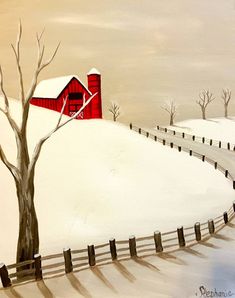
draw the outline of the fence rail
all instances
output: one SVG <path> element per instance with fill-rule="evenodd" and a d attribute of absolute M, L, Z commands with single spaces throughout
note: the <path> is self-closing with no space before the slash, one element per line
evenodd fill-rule
<path fill-rule="evenodd" d="M 215 146 L 219 148 L 235 151 L 235 144 L 233 144 L 230 142 L 226 142 L 218 140 L 211 139 L 204 137 L 194 135 L 185 133 L 186 132 L 179 132 L 175 130 L 164 127 L 162 127 L 158 125 L 157 128 L 158 131 L 170 134 L 171 135 L 180 137 L 186 139 L 191 140 L 197 142 L 203 143 L 211 146 Z"/>
<path fill-rule="evenodd" d="M 107 243 L 96 245 L 88 245 L 87 248 L 73 250 L 64 247 L 63 252 L 43 257 L 39 254 L 34 255 L 34 259 L 19 263 L 7 265 L 0 263 L 0 275 L 3 287 L 9 287 L 14 283 L 18 283 L 27 280 L 40 280 L 44 277 L 64 273 L 69 273 L 76 269 L 78 270 L 99 264 L 104 264 L 108 262 L 141 256 L 151 253 L 167 252 L 193 244 L 204 240 L 215 233 L 229 222 L 235 216 L 235 200 L 229 209 L 213 219 L 209 219 L 205 222 L 197 222 L 192 226 L 186 227 L 180 226 L 174 230 L 161 233 L 161 231 L 156 231 L 151 235 L 140 237 L 130 236 L 128 240 L 118 240 L 111 238 Z M 207 162 L 223 173 L 226 178 L 232 180 L 233 189 L 235 189 L 235 182 L 229 171 L 210 158 L 182 146 L 175 145 L 173 142 L 169 142 L 140 128 L 130 124 L 130 128 L 136 132 L 170 147 L 178 149 L 179 152 L 183 151 L 189 153 L 189 155 L 199 158 L 203 162 Z"/>

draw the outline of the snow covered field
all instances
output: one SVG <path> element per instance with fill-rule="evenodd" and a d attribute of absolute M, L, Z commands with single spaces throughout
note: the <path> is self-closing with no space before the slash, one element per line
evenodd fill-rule
<path fill-rule="evenodd" d="M 89 120 L 85 121 L 73 121 L 54 135 L 43 147 L 36 174 L 36 188 L 35 201 L 39 219 L 41 251 L 43 255 L 61 251 L 64 246 L 69 246 L 74 249 L 81 248 L 92 242 L 98 244 L 106 241 L 111 237 L 118 239 L 128 239 L 129 235 L 134 234 L 138 236 L 151 235 L 155 229 L 166 231 L 175 229 L 180 225 L 191 225 L 198 220 L 203 221 L 220 214 L 231 206 L 234 195 L 230 182 L 224 178 L 222 174 L 209 165 L 187 155 L 163 146 L 133 132 L 124 126 L 103 120 Z M 0 259 L 6 263 L 14 262 L 18 228 L 18 208 L 13 181 L 8 172 L 1 163 L 0 167 L 1 195 L 0 207 L 1 209 L 0 226 L 1 241 L 0 246 Z M 59 115 L 52 111 L 31 106 L 29 133 L 31 151 L 38 138 L 54 127 Z M 5 119 L 1 114 L 0 119 L 0 141 L 12 162 L 15 158 L 14 139 Z M 20 108 L 18 103 L 12 102 L 12 110 L 17 115 Z"/>
<path fill-rule="evenodd" d="M 235 133 L 234 135 L 235 127 L 235 117 L 230 117 L 226 118 L 216 118 L 204 120 L 202 119 L 192 119 L 179 122 L 175 123 L 175 125 L 169 128 L 180 132 L 184 132 L 193 135 L 206 137 L 210 139 L 219 140 L 226 142 L 229 142 L 235 144 Z"/>

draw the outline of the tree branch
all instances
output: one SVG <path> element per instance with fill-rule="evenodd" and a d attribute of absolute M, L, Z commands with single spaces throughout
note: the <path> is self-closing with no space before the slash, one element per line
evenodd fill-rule
<path fill-rule="evenodd" d="M 60 44 L 60 42 L 57 46 L 49 60 L 45 63 L 42 63 L 43 58 L 44 54 L 45 47 L 44 44 L 41 48 L 41 39 L 43 35 L 44 31 L 44 29 L 40 35 L 36 35 L 38 47 L 38 54 L 37 65 L 36 69 L 34 73 L 32 82 L 26 97 L 25 100 L 23 111 L 22 120 L 22 128 L 21 126 L 22 131 L 26 131 L 26 127 L 28 118 L 30 101 L 33 96 L 35 89 L 36 89 L 38 77 L 43 68 L 44 68 L 50 64 L 53 60 L 59 48 Z"/>
<path fill-rule="evenodd" d="M 0 85 L 1 91 L 3 95 L 5 104 L 5 110 L 8 111 L 9 109 L 9 101 L 3 86 L 3 77 L 2 68 L 0 64 Z"/>
<path fill-rule="evenodd" d="M 1 145 L 0 146 L 0 159 L 10 172 L 15 180 L 20 181 L 20 174 L 18 169 L 14 165 L 9 162 L 7 158 Z"/>
<path fill-rule="evenodd" d="M 19 23 L 19 29 L 18 36 L 16 42 L 16 47 L 12 46 L 14 45 L 12 43 L 11 46 L 15 55 L 17 67 L 19 78 L 20 94 L 20 98 L 22 106 L 22 107 L 24 106 L 25 98 L 24 89 L 23 76 L 21 67 L 20 62 L 20 46 L 22 35 L 22 29 L 21 20 Z"/>
<path fill-rule="evenodd" d="M 109 109 L 109 113 L 110 111 L 113 115 L 116 120 L 120 115 L 121 114 L 120 111 L 120 106 L 118 104 L 114 103 L 113 102 L 110 108 Z"/>
<path fill-rule="evenodd" d="M 30 89 L 29 90 L 26 97 L 25 104 L 29 104 L 30 101 L 33 96 L 35 90 L 37 85 L 37 80 L 39 75 L 42 70 L 52 62 L 56 55 L 58 51 L 60 44 L 59 42 L 58 44 L 52 55 L 48 60 L 47 62 L 43 63 L 42 62 L 45 47 L 43 46 L 42 50 L 40 47 L 40 40 L 39 38 L 38 49 L 39 54 L 38 56 L 37 67 L 34 73 L 34 74 Z"/>
<path fill-rule="evenodd" d="M 28 174 L 28 178 L 33 173 L 38 159 L 39 158 L 42 147 L 46 140 L 48 140 L 54 133 L 67 124 L 78 116 L 91 101 L 97 94 L 97 91 L 96 93 L 92 95 L 74 115 L 63 123 L 61 123 L 61 121 L 63 113 L 67 100 L 68 99 L 65 100 L 62 108 L 61 111 L 59 119 L 54 129 L 41 139 L 35 147 L 34 150 L 29 167 Z"/>
<path fill-rule="evenodd" d="M 231 90 L 227 89 L 222 89 L 222 96 L 221 96 L 224 103 L 224 105 L 228 106 L 229 103 L 231 99 Z"/>
<path fill-rule="evenodd" d="M 176 105 L 174 101 L 170 101 L 172 102 L 166 104 L 166 105 L 161 107 L 161 108 L 171 115 L 175 114 L 177 109 Z"/>
<path fill-rule="evenodd" d="M 64 100 L 63 98 L 63 104 L 60 114 L 60 118 L 59 116 L 58 122 L 56 126 L 56 128 L 58 128 L 61 122 L 64 110 L 68 99 L 68 94 Z"/>
<path fill-rule="evenodd" d="M 56 55 L 60 46 L 60 42 L 59 42 L 51 57 L 44 63 L 42 63 L 39 69 L 39 72 L 41 72 L 41 70 L 47 66 L 52 62 Z"/>
<path fill-rule="evenodd" d="M 3 110 L 1 107 L 0 111 L 6 116 L 11 127 L 14 132 L 17 139 L 18 142 L 19 134 L 19 128 L 15 121 L 14 120 L 11 116 L 9 108 L 9 101 L 3 86 L 3 75 L 1 65 L 0 68 L 0 89 L 3 95 L 5 107 Z"/>
<path fill-rule="evenodd" d="M 200 100 L 196 101 L 197 105 L 198 103 L 202 109 L 206 109 L 206 108 L 210 102 L 211 103 L 215 98 L 214 99 L 213 95 L 209 90 L 205 90 L 203 91 L 201 91 L 203 92 L 199 93 L 199 96 Z"/>
<path fill-rule="evenodd" d="M 44 33 L 44 29 L 38 37 L 38 34 L 36 34 L 37 44 L 38 50 L 38 54 L 37 67 L 38 69 L 41 65 L 44 54 L 45 48 L 44 44 L 41 48 L 41 39 Z"/>
<path fill-rule="evenodd" d="M 161 108 L 170 114 L 171 113 L 169 109 L 166 107 L 161 107 Z"/>

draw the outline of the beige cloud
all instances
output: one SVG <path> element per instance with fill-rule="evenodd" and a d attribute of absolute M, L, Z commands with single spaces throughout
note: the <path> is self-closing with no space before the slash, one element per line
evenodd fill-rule
<path fill-rule="evenodd" d="M 125 29 L 125 25 L 121 22 L 109 20 L 102 18 L 100 18 L 95 15 L 63 15 L 65 16 L 54 17 L 56 18 L 52 18 L 48 21 L 52 22 L 59 23 L 63 25 L 81 25 L 94 27 L 102 29 L 114 29 L 116 30 Z"/>

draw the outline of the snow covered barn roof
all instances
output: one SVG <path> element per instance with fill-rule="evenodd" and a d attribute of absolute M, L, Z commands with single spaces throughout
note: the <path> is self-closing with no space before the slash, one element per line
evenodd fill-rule
<path fill-rule="evenodd" d="M 38 98 L 58 98 L 58 97 L 62 91 L 69 83 L 73 78 L 77 79 L 81 84 L 87 91 L 90 95 L 91 93 L 87 88 L 82 82 L 77 75 L 70 75 L 68 76 L 58 77 L 41 81 L 37 86 L 34 93 L 33 97 Z"/>

